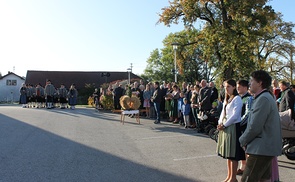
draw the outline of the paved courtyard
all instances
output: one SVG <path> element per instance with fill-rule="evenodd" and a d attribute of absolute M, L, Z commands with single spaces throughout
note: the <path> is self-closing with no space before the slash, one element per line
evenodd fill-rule
<path fill-rule="evenodd" d="M 45 109 L 32 109 L 22 108 L 18 105 L 0 105 L 0 182 L 37 181 L 88 181 L 104 181 L 133 182 L 144 181 L 150 182 L 175 181 L 218 182 L 226 178 L 226 161 L 215 154 L 216 143 L 205 135 L 197 133 L 193 130 L 187 130 L 182 127 L 167 122 L 157 125 L 153 124 L 153 120 L 140 118 L 141 124 L 137 124 L 135 118 L 126 117 L 124 126 L 120 122 L 120 115 L 107 112 L 97 112 L 93 109 L 79 107 L 75 110 Z M 280 179 L 284 182 L 295 182 L 295 161 L 291 161 L 280 155 L 279 160 Z"/>

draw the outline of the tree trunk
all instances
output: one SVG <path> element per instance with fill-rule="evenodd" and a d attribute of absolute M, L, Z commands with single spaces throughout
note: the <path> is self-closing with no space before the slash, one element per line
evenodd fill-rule
<path fill-rule="evenodd" d="M 223 74 L 223 78 L 224 80 L 233 79 L 233 70 L 231 66 L 230 66 L 226 68 L 225 69 Z"/>

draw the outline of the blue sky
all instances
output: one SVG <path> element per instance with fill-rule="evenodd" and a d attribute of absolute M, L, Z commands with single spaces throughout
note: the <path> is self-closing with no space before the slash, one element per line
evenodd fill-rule
<path fill-rule="evenodd" d="M 162 42 L 165 37 L 170 33 L 181 31 L 183 27 L 182 25 L 174 25 L 170 27 L 166 27 L 161 24 L 156 24 L 162 8 L 169 5 L 168 0 L 139 0 L 113 1 L 85 0 L 0 0 L 0 58 L 1 62 L 0 71 L 4 76 L 9 71 L 15 70 L 15 73 L 21 76 L 26 76 L 26 70 L 72 71 L 127 71 L 131 62 L 133 65 L 133 72 L 136 74 L 142 74 L 146 66 L 146 62 L 152 50 L 163 47 Z M 294 12 L 295 1 L 287 0 L 273 0 L 270 3 L 276 11 L 281 12 L 284 16 L 284 20 L 295 22 Z"/>

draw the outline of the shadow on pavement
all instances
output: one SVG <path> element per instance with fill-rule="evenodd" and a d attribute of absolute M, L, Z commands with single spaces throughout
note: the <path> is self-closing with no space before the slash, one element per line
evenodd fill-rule
<path fill-rule="evenodd" d="M 77 114 L 83 115 L 89 117 L 91 117 L 99 119 L 107 120 L 112 121 L 116 121 L 116 122 L 120 120 L 120 115 L 118 114 L 114 114 L 109 112 L 99 111 L 98 111 L 93 108 L 76 108 L 75 110 L 67 109 L 60 109 L 56 108 L 54 109 L 50 109 L 46 110 L 49 112 L 53 112 L 59 114 L 69 115 L 70 116 L 77 117 Z"/>
<path fill-rule="evenodd" d="M 295 167 L 295 163 L 293 162 L 289 162 L 278 160 L 278 166 L 282 168 L 289 169 L 293 169 L 294 171 Z"/>
<path fill-rule="evenodd" d="M 0 181 L 71 181 L 96 181 L 120 181 L 124 182 L 139 181 L 149 181 L 158 182 L 169 181 L 195 181 L 182 176 L 178 176 L 128 160 L 110 154 L 87 146 L 70 140 L 52 133 L 25 123 L 6 116 L 0 113 Z M 68 111 L 61 113 L 52 109 L 50 112 L 55 112 L 59 114 L 65 114 L 72 111 Z M 92 117 L 97 117 L 94 113 Z"/>

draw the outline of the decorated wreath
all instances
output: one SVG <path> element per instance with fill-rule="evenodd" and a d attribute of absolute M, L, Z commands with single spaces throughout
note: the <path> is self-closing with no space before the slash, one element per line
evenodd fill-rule
<path fill-rule="evenodd" d="M 107 93 L 107 94 L 101 96 L 100 98 L 101 104 L 102 104 L 104 109 L 113 109 L 114 105 L 113 97 L 111 93 Z"/>
<path fill-rule="evenodd" d="M 141 103 L 138 97 L 134 96 L 128 97 L 130 96 L 125 95 L 121 97 L 120 100 L 120 104 L 122 108 L 122 109 L 127 110 L 137 110 L 140 106 Z"/>

